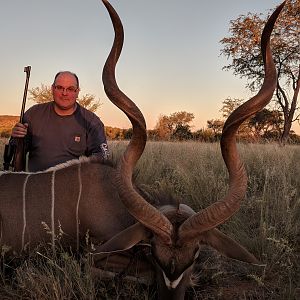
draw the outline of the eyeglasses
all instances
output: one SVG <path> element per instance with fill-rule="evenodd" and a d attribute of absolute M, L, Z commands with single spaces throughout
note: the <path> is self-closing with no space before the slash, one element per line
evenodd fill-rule
<path fill-rule="evenodd" d="M 63 86 L 57 85 L 53 87 L 58 91 L 62 93 L 65 91 L 68 93 L 74 93 L 79 89 L 76 87 L 72 86 L 65 88 Z"/>

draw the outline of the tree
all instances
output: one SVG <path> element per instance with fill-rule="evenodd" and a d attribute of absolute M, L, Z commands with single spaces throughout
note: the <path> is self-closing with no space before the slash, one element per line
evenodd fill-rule
<path fill-rule="evenodd" d="M 295 120 L 299 120 L 299 116 L 296 112 L 300 86 L 300 0 L 291 0 L 286 2 L 285 7 L 278 19 L 275 25 L 272 43 L 272 50 L 278 74 L 278 79 L 275 97 L 276 102 L 283 113 L 284 121 L 284 127 L 282 133 L 281 140 L 284 144 L 288 139 L 292 124 Z M 249 14 L 240 16 L 235 20 L 231 20 L 229 30 L 230 36 L 222 39 L 221 42 L 225 47 L 220 52 L 228 58 L 232 58 L 232 63 L 224 67 L 225 70 L 233 70 L 234 75 L 238 75 L 242 78 L 248 78 L 247 86 L 253 93 L 261 86 L 263 78 L 263 64 L 260 52 L 260 36 L 266 20 L 257 14 L 247 13 Z"/>
<path fill-rule="evenodd" d="M 223 122 L 223 126 L 225 122 L 225 121 L 233 111 L 237 108 L 242 104 L 243 104 L 244 100 L 242 99 L 227 97 L 222 103 L 222 107 L 220 110 L 221 114 L 222 112 Z M 249 135 L 249 128 L 247 120 L 239 127 L 238 134 L 241 135 L 245 136 Z M 222 124 L 217 124 L 215 120 L 215 122 L 207 125 L 214 126 L 219 126 Z"/>
<path fill-rule="evenodd" d="M 244 122 L 240 127 L 238 132 L 239 136 L 245 138 L 249 139 L 265 137 L 272 136 L 272 138 L 279 137 L 282 132 L 283 124 L 283 120 L 281 111 L 276 110 L 272 110 L 265 108 Z M 225 121 L 233 111 L 243 103 L 243 99 L 233 99 L 229 97 L 222 102 L 222 108 L 219 110 L 222 114 L 223 120 L 217 119 L 207 120 L 207 127 L 213 131 L 216 137 L 220 137 Z"/>
<path fill-rule="evenodd" d="M 43 103 L 52 101 L 53 99 L 51 88 L 52 87 L 42 84 L 40 85 L 42 86 L 28 90 L 29 94 L 29 99 L 37 103 Z M 78 103 L 87 109 L 93 112 L 94 112 L 99 108 L 101 104 L 99 100 L 95 101 L 95 96 L 90 94 L 86 94 L 77 99 Z"/>
<path fill-rule="evenodd" d="M 161 115 L 155 127 L 155 129 L 157 132 L 158 137 L 161 139 L 170 139 L 170 137 L 172 133 L 172 125 L 170 124 L 169 117 L 164 115 Z"/>
<path fill-rule="evenodd" d="M 157 129 L 151 129 L 147 130 L 147 132 L 148 140 L 159 140 L 158 132 Z"/>
<path fill-rule="evenodd" d="M 160 116 L 155 128 L 157 131 L 158 136 L 162 139 L 170 139 L 176 131 L 176 129 L 183 131 L 183 130 L 187 131 L 190 130 L 190 123 L 194 118 L 194 114 L 183 111 L 179 112 L 172 113 L 170 116 L 162 115 Z"/>
<path fill-rule="evenodd" d="M 217 119 L 211 119 L 213 120 L 208 120 L 207 123 L 207 128 L 211 129 L 213 131 L 215 136 L 218 137 L 216 136 L 221 136 L 222 130 L 224 125 L 224 121 Z"/>
<path fill-rule="evenodd" d="M 211 129 L 200 129 L 195 132 L 192 133 L 193 137 L 191 137 L 195 140 L 197 140 L 203 142 L 216 142 L 217 140 L 216 136 L 215 135 Z"/>
<path fill-rule="evenodd" d="M 132 138 L 133 130 L 132 128 L 128 128 L 128 129 L 123 130 L 124 134 L 124 139 L 129 140 Z"/>
<path fill-rule="evenodd" d="M 238 107 L 243 103 L 243 99 L 240 99 L 228 97 L 222 103 L 222 107 L 220 110 L 221 114 L 222 112 L 222 117 L 225 119 L 227 119 L 230 114 Z"/>
<path fill-rule="evenodd" d="M 176 140 L 182 141 L 183 140 L 187 140 L 192 138 L 192 133 L 189 125 L 187 125 L 177 124 L 172 135 L 172 138 Z"/>
<path fill-rule="evenodd" d="M 52 101 L 53 98 L 52 95 L 51 87 L 43 84 L 41 84 L 41 87 L 39 87 L 33 88 L 28 90 L 29 94 L 29 100 L 31 100 L 37 103 L 44 103 Z"/>
<path fill-rule="evenodd" d="M 283 122 L 282 114 L 279 110 L 274 110 L 272 111 L 266 108 L 264 108 L 264 109 L 257 113 L 252 117 L 250 119 L 248 123 L 249 127 L 253 128 L 254 133 L 256 136 L 263 137 L 277 137 L 281 134 L 282 130 Z"/>
<path fill-rule="evenodd" d="M 93 112 L 95 112 L 100 106 L 101 105 L 100 100 L 95 101 L 95 96 L 90 94 L 84 94 L 77 100 L 80 105 Z"/>
<path fill-rule="evenodd" d="M 107 138 L 107 139 L 114 140 L 120 140 L 124 139 L 124 129 L 117 128 L 115 127 L 105 126 L 105 134 Z"/>

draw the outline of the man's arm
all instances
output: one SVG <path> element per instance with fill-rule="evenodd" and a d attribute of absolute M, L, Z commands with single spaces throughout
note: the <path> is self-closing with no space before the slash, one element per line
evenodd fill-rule
<path fill-rule="evenodd" d="M 101 120 L 95 115 L 95 117 L 91 120 L 89 128 L 87 130 L 87 144 L 86 155 L 89 156 L 94 155 L 101 156 L 102 159 L 107 160 L 109 157 L 109 152 L 108 147 L 104 126 Z"/>

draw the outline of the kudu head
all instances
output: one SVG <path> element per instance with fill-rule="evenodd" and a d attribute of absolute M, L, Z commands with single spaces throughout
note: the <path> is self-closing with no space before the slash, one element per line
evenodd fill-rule
<path fill-rule="evenodd" d="M 202 245 L 209 245 L 226 255 L 233 258 L 251 263 L 258 263 L 257 259 L 239 244 L 215 228 L 223 223 L 239 210 L 240 204 L 245 195 L 247 187 L 247 175 L 238 153 L 236 143 L 236 133 L 239 127 L 243 122 L 266 106 L 271 99 L 275 88 L 277 79 L 275 66 L 272 57 L 270 46 L 270 36 L 275 22 L 284 4 L 280 5 L 269 18 L 266 24 L 261 37 L 261 49 L 264 62 L 265 74 L 264 82 L 258 94 L 236 109 L 228 118 L 224 126 L 221 139 L 221 149 L 223 158 L 229 172 L 229 187 L 225 197 L 196 213 L 188 206 L 184 204 L 177 206 L 167 205 L 157 208 L 148 203 L 134 187 L 132 181 L 133 170 L 144 149 L 147 137 L 145 121 L 141 112 L 136 106 L 118 87 L 115 77 L 115 67 L 121 52 L 124 37 L 122 24 L 116 12 L 107 0 L 102 0 L 110 15 L 115 31 L 115 37 L 113 45 L 103 70 L 103 82 L 106 93 L 110 100 L 122 110 L 129 118 L 133 127 L 133 133 L 132 138 L 126 150 L 118 162 L 116 184 L 120 198 L 130 214 L 139 222 L 124 230 L 100 247 L 100 252 L 109 252 L 122 251 L 132 247 L 142 240 L 150 242 L 153 263 L 157 271 L 160 292 L 160 296 L 176 299 L 182 299 L 184 295 L 195 260 L 199 254 Z"/>

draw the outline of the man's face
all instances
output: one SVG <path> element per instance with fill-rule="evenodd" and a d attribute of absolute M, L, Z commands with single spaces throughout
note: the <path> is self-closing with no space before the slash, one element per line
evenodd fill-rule
<path fill-rule="evenodd" d="M 68 111 L 74 109 L 77 97 L 78 97 L 79 90 L 76 79 L 72 74 L 68 73 L 62 73 L 56 78 L 55 82 L 52 86 L 53 99 L 57 108 L 62 111 Z"/>

